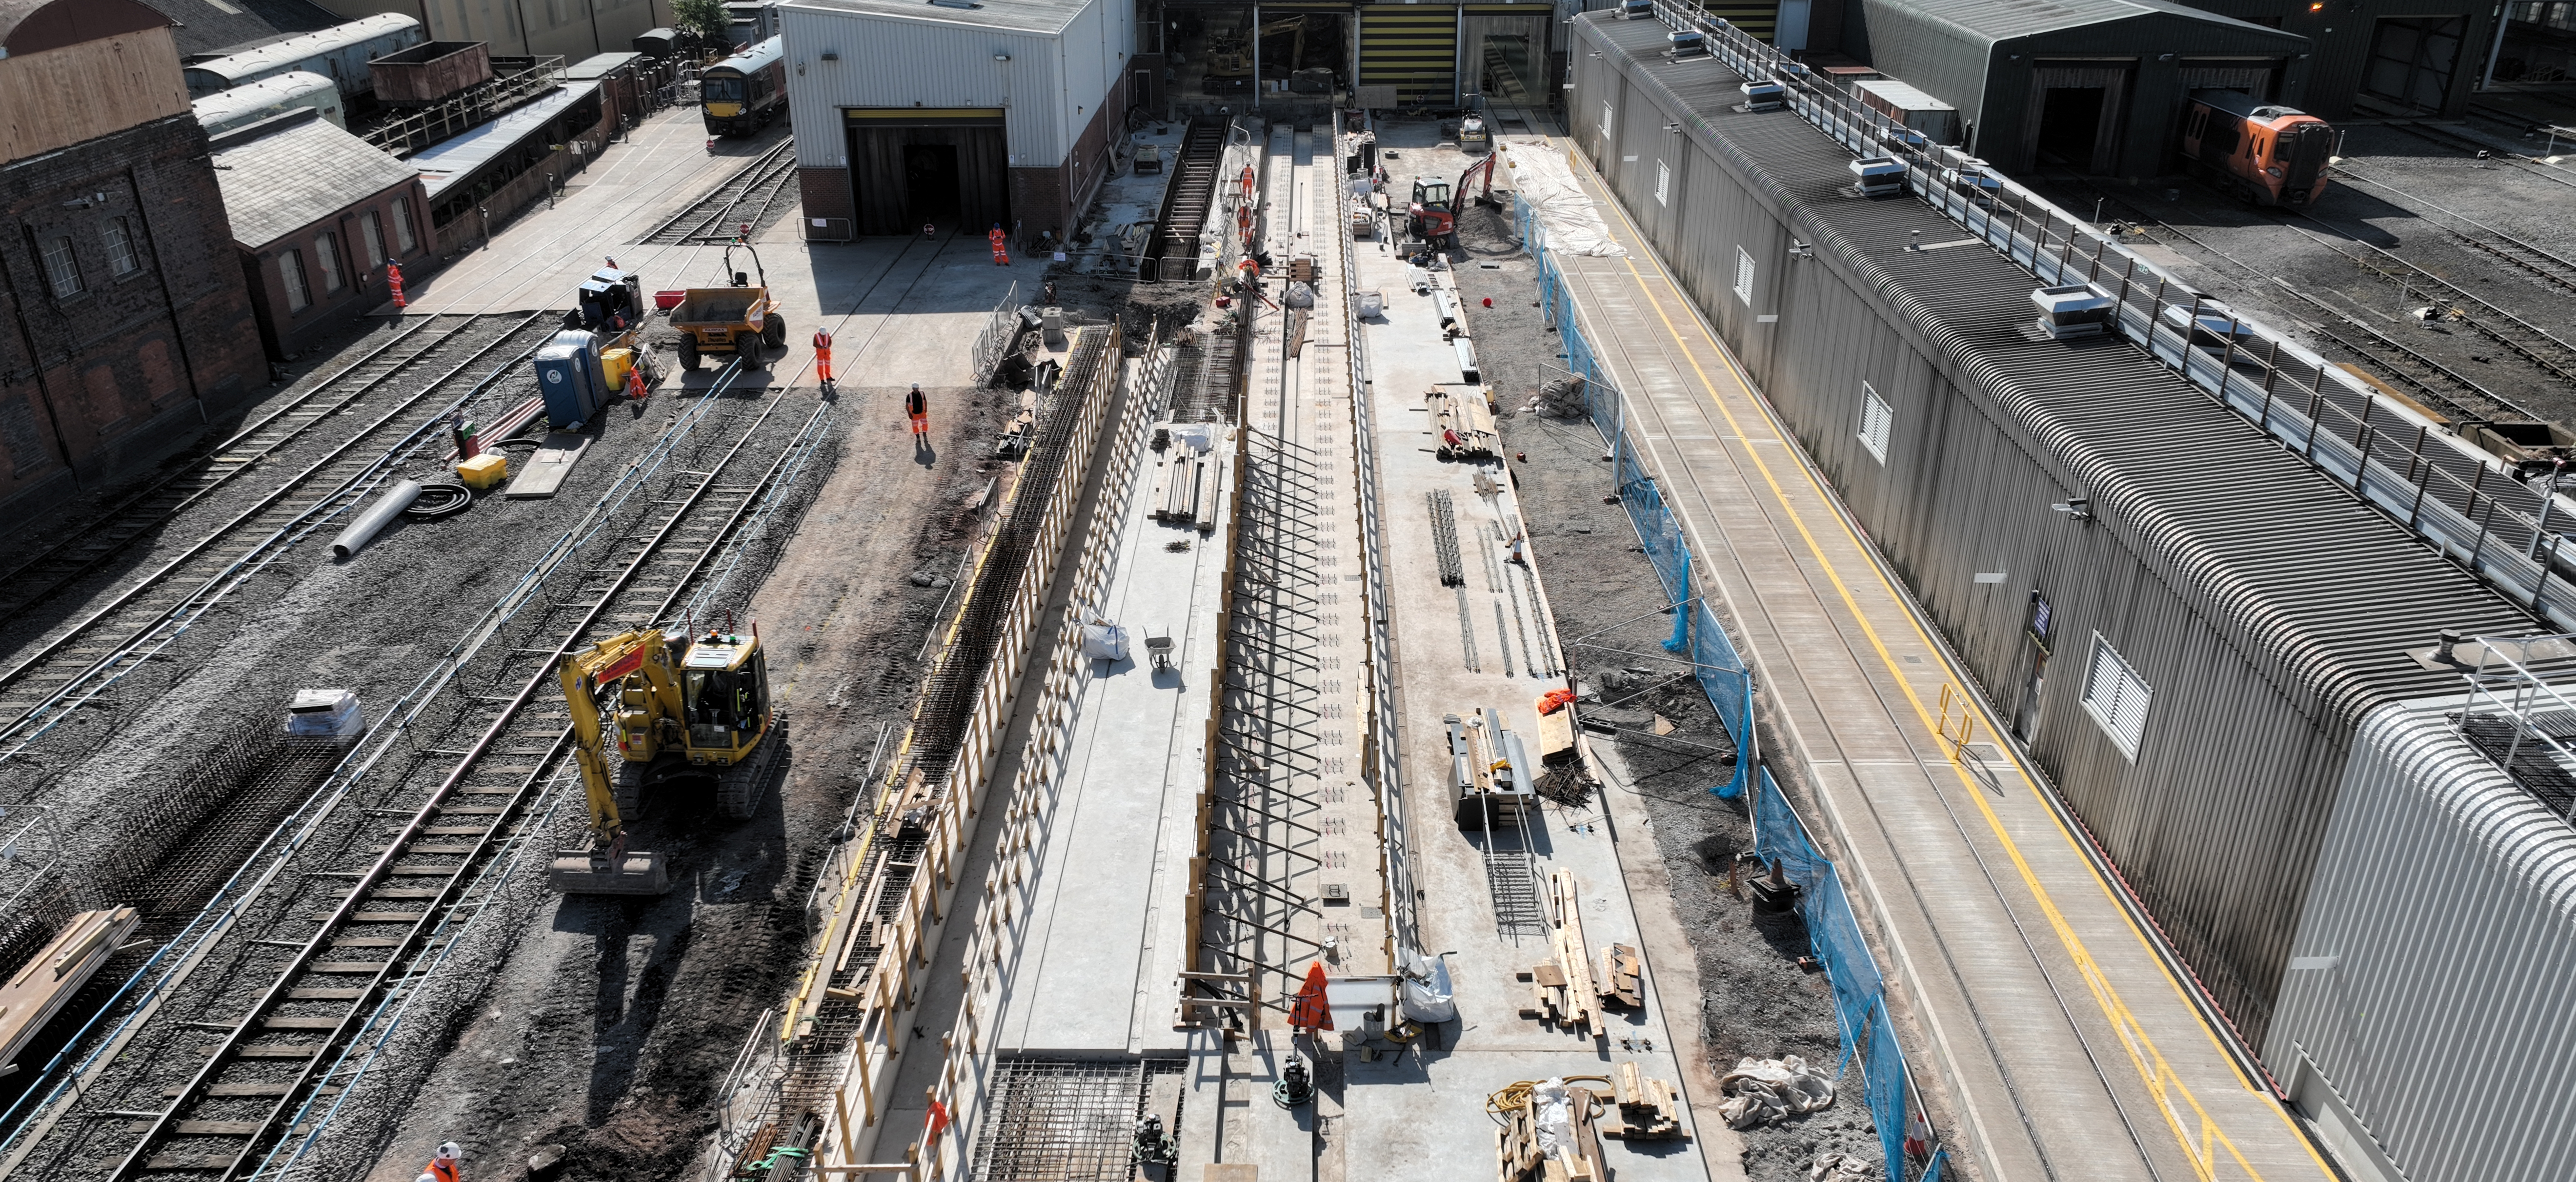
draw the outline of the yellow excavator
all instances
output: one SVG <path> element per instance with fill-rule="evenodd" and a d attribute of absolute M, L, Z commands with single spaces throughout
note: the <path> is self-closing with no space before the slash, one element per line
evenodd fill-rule
<path fill-rule="evenodd" d="M 711 789 L 718 814 L 731 820 L 752 817 L 780 759 L 782 720 L 774 710 L 757 629 L 750 636 L 713 631 L 690 637 L 647 628 L 621 633 L 565 660 L 559 675 L 574 720 L 576 751 L 592 822 L 584 848 L 558 851 L 549 868 L 548 885 L 567 894 L 659 895 L 672 886 L 666 855 L 628 848 L 628 824 L 638 818 L 646 790 Z"/>

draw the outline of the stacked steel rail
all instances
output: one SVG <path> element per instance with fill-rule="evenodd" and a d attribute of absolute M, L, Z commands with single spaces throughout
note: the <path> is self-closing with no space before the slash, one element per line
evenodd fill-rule
<path fill-rule="evenodd" d="M 1218 175 L 1225 143 L 1225 123 L 1198 118 L 1188 125 L 1152 236 L 1139 267 L 1139 278 L 1148 281 L 1185 281 L 1193 277 L 1208 216 L 1214 206 Z"/>
<path fill-rule="evenodd" d="M 797 174 L 793 139 L 784 140 L 727 177 L 709 192 L 638 239 L 643 244 L 721 243 L 734 240 L 744 224 L 756 233 L 772 213 L 785 210 L 777 201 Z"/>

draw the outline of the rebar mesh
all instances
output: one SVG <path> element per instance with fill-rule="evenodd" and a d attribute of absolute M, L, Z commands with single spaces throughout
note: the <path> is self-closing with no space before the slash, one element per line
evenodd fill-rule
<path fill-rule="evenodd" d="M 998 1062 L 982 1115 L 972 1174 L 980 1182 L 1124 1182 L 1133 1176 L 1134 1128 L 1143 1111 L 1150 1076 L 1182 1071 L 1183 1061 L 1175 1059 L 1076 1061 L 1013 1058 Z"/>

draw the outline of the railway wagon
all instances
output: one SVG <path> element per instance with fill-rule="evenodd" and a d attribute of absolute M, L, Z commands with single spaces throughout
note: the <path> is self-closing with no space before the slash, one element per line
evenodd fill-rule
<path fill-rule="evenodd" d="M 701 77 L 701 105 L 705 125 L 710 134 L 740 136 L 756 133 L 786 108 L 783 38 L 773 36 L 705 70 Z"/>
<path fill-rule="evenodd" d="M 2302 207 L 2313 203 L 2327 188 L 2326 169 L 2337 137 L 2332 127 L 2323 120 L 2286 106 L 2260 102 L 2240 91 L 2205 89 L 2192 92 L 2184 117 L 2181 153 L 2220 186 L 2257 205 Z"/>
<path fill-rule="evenodd" d="M 398 14 L 378 14 L 310 33 L 302 34 L 229 56 L 187 65 L 182 74 L 192 99 L 290 72 L 304 71 L 330 78 L 344 97 L 373 91 L 371 61 L 423 43 L 426 39 L 420 21 Z"/>

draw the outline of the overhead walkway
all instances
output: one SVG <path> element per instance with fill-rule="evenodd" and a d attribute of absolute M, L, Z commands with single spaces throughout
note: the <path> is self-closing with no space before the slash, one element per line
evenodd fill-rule
<path fill-rule="evenodd" d="M 2315 1180 L 2335 1177 L 2284 1108 L 2249 1073 L 2007 740 L 1911 603 L 1608 192 L 1574 154 L 1565 152 L 1628 257 L 1558 257 L 1571 318 L 1623 399 L 1626 430 L 1695 557 L 1696 586 L 1735 631 L 1763 698 L 1765 757 L 1836 860 L 1886 977 L 1889 1003 L 1952 1154 L 1984 1179 Z M 1531 141 L 1519 152 L 1564 152 L 1562 142 Z M 1979 710 L 1964 751 L 1962 713 Z"/>

